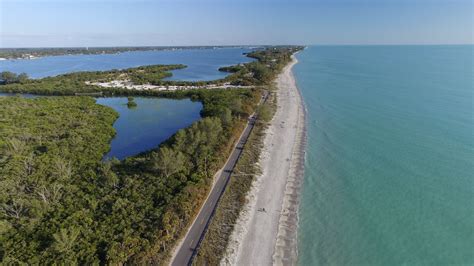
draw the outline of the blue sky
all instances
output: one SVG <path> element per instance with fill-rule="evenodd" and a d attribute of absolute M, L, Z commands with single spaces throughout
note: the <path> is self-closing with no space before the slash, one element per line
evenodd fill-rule
<path fill-rule="evenodd" d="M 0 0 L 0 47 L 102 46 L 165 45 L 221 45 L 244 44 L 454 44 L 473 43 L 474 13 L 472 1 L 468 0 L 156 0 L 152 1 L 136 0 Z"/>

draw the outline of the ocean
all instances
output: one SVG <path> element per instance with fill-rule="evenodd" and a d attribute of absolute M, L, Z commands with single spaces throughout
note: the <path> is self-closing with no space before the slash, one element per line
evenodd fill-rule
<path fill-rule="evenodd" d="M 308 112 L 307 118 L 308 140 L 305 170 L 305 177 L 300 206 L 300 220 L 298 237 L 299 265 L 474 265 L 474 123 L 473 99 L 474 91 L 474 46 L 312 46 L 297 54 L 299 62 L 293 70 Z"/>

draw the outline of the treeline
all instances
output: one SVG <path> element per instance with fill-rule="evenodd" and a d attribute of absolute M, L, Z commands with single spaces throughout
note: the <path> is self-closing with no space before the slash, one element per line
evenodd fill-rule
<path fill-rule="evenodd" d="M 22 84 L 28 81 L 28 75 L 25 73 L 18 74 L 18 75 L 15 73 L 7 71 L 4 71 L 0 73 L 0 85 L 3 85 L 17 83 L 22 83 Z"/>
<path fill-rule="evenodd" d="M 259 118 L 252 131 L 236 166 L 233 171 L 228 185 L 220 200 L 217 208 L 194 260 L 192 265 L 219 265 L 225 254 L 228 243 L 236 222 L 242 209 L 247 201 L 246 197 L 256 176 L 260 173 L 260 168 L 257 163 L 263 147 L 263 143 L 266 129 L 276 110 L 276 99 L 272 92 L 267 101 L 257 109 L 257 114 Z"/>
<path fill-rule="evenodd" d="M 146 66 L 121 70 L 77 72 L 73 73 L 39 79 L 32 79 L 26 80 L 20 84 L 11 84 L 0 86 L 0 91 L 15 93 L 30 93 L 48 95 L 73 95 L 77 93 L 103 92 L 105 95 L 109 95 L 122 93 L 125 89 L 117 88 L 107 88 L 93 85 L 90 83 L 99 82 L 108 82 L 114 80 L 131 80 L 132 83 L 139 84 L 144 84 L 177 86 L 202 86 L 212 84 L 220 84 L 229 83 L 233 85 L 250 86 L 260 86 L 270 84 L 283 67 L 291 60 L 291 55 L 296 51 L 302 49 L 302 47 L 272 47 L 262 50 L 257 50 L 246 55 L 257 60 L 253 62 L 227 67 L 220 68 L 221 71 L 229 72 L 232 74 L 225 78 L 212 81 L 197 81 L 193 82 L 185 81 L 167 81 L 163 79 L 172 75 L 169 71 L 187 67 L 184 65 L 162 65 Z M 140 93 L 133 90 L 132 94 Z"/>
<path fill-rule="evenodd" d="M 2 191 L 0 191 L 0 261 L 5 264 L 52 264 L 60 262 L 66 264 L 118 264 L 127 262 L 133 264 L 159 264 L 165 262 L 172 248 L 198 209 L 205 197 L 215 172 L 221 167 L 245 122 L 245 118 L 253 111 L 261 96 L 259 90 L 242 90 L 188 91 L 186 96 L 203 102 L 203 119 L 195 123 L 191 127 L 179 131 L 159 148 L 122 161 L 114 160 L 102 162 L 101 158 L 107 151 L 114 132 L 112 125 L 117 115 L 112 109 L 95 104 L 93 99 L 88 97 L 42 97 L 34 99 L 15 97 L 0 98 L 0 171 Z"/>
<path fill-rule="evenodd" d="M 13 59 L 27 58 L 31 55 L 36 57 L 49 56 L 69 55 L 80 54 L 112 54 L 125 52 L 142 51 L 178 50 L 189 49 L 210 49 L 215 47 L 203 46 L 143 46 L 139 47 L 75 47 L 53 48 L 0 48 L 0 58 Z M 215 46 L 218 48 L 223 46 Z"/>
<path fill-rule="evenodd" d="M 226 81 L 234 85 L 242 85 L 246 86 L 253 85 L 267 85 L 272 82 L 282 69 L 285 66 L 291 61 L 291 55 L 304 48 L 299 46 L 284 46 L 280 47 L 271 47 L 254 51 L 247 54 L 247 56 L 256 59 L 256 61 L 244 64 L 241 64 L 233 66 L 220 68 L 221 71 L 229 72 L 234 74 L 227 77 Z"/>
<path fill-rule="evenodd" d="M 22 79 L 21 84 L 12 84 L 13 82 L 9 82 L 4 85 L 0 86 L 0 91 L 18 93 L 29 93 L 47 95 L 73 95 L 76 93 L 88 93 L 105 91 L 109 95 L 117 90 L 113 88 L 109 89 L 92 85 L 88 82 L 109 82 L 115 80 L 130 80 L 135 83 L 142 84 L 156 82 L 161 79 L 172 75 L 170 71 L 184 68 L 187 66 L 180 64 L 173 65 L 160 65 L 144 66 L 120 70 L 98 71 L 87 71 L 64 74 L 52 77 L 47 77 L 40 79 Z M 10 76 L 15 73 L 5 72 Z"/>
<path fill-rule="evenodd" d="M 187 66 L 181 64 L 179 65 L 160 65 L 140 67 L 131 69 L 127 72 L 125 72 L 129 79 L 135 84 L 156 84 L 160 82 L 164 78 L 173 76 L 170 70 L 182 69 Z"/>
<path fill-rule="evenodd" d="M 124 52 L 137 51 L 162 50 L 169 49 L 172 47 L 92 47 L 88 48 L 84 47 L 80 48 L 69 47 L 71 48 L 0 48 L 0 57 L 8 59 L 15 59 L 28 58 L 30 55 L 35 57 L 50 56 L 66 55 L 71 54 L 111 54 Z"/>

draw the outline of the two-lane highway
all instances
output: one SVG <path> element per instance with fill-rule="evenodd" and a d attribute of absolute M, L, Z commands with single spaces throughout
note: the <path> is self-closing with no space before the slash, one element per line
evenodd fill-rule
<path fill-rule="evenodd" d="M 203 238 L 217 206 L 219 200 L 226 188 L 233 170 L 241 154 L 251 132 L 255 124 L 256 119 L 256 115 L 252 115 L 226 163 L 221 170 L 221 173 L 217 179 L 208 197 L 190 228 L 177 252 L 176 252 L 171 264 L 173 266 L 182 266 L 191 264 L 193 258 L 196 254 L 198 248 Z M 263 97 L 259 104 L 259 105 L 266 101 L 269 93 L 265 92 Z"/>

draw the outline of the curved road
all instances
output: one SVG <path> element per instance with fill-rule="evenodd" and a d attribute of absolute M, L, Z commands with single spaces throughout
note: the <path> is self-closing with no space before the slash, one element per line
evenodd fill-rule
<path fill-rule="evenodd" d="M 221 173 L 217 179 L 208 197 L 187 233 L 184 239 L 179 247 L 177 252 L 175 252 L 175 256 L 172 260 L 171 265 L 176 266 L 190 265 L 204 236 L 208 226 L 217 207 L 219 200 L 226 188 L 233 170 L 242 152 L 244 146 L 255 124 L 256 119 L 256 115 L 252 115 L 247 124 L 225 165 L 221 170 Z M 259 104 L 266 101 L 269 93 L 265 92 L 263 97 Z"/>

